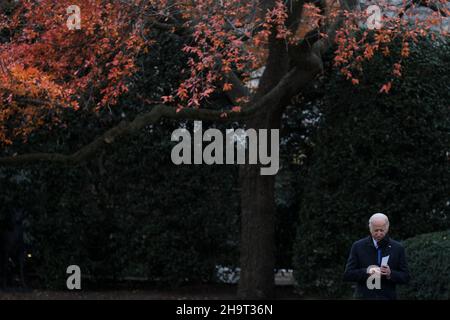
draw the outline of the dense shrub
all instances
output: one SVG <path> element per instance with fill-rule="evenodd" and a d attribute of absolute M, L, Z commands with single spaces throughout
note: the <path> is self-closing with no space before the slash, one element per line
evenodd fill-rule
<path fill-rule="evenodd" d="M 399 297 L 402 299 L 417 299 L 450 300 L 450 230 L 445 230 L 447 231 L 424 234 L 405 240 L 404 244 L 408 261 L 408 265 L 411 276 L 411 280 L 409 285 L 399 287 Z"/>
<path fill-rule="evenodd" d="M 216 263 L 231 264 L 236 263 L 238 235 L 238 193 L 233 187 L 236 182 L 236 168 L 226 166 L 220 167 L 196 166 L 176 167 L 170 160 L 170 132 L 166 129 L 165 136 L 146 132 L 119 142 L 105 152 L 101 159 L 76 168 L 39 167 L 28 170 L 24 174 L 28 180 L 19 184 L 22 188 L 7 190 L 1 195 L 7 207 L 19 206 L 27 208 L 27 241 L 32 247 L 34 269 L 44 286 L 63 286 L 67 266 L 74 264 L 81 266 L 83 275 L 95 280 L 131 277 L 147 278 L 156 281 L 175 284 L 187 281 L 205 281 L 213 279 Z M 2 180 L 16 186 L 17 172 L 13 175 L 4 174 Z M 21 201 L 14 200 L 8 191 L 14 194 L 22 194 Z"/>

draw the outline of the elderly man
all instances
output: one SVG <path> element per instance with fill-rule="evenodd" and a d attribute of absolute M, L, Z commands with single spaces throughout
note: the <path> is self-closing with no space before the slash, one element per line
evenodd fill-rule
<path fill-rule="evenodd" d="M 350 281 L 357 282 L 355 297 L 365 299 L 387 299 L 392 300 L 397 298 L 396 291 L 396 285 L 407 283 L 410 277 L 407 266 L 404 248 L 400 243 L 389 238 L 387 235 L 389 228 L 389 221 L 387 216 L 381 213 L 375 213 L 369 220 L 369 229 L 371 235 L 353 243 L 346 266 L 344 276 L 344 281 Z"/>

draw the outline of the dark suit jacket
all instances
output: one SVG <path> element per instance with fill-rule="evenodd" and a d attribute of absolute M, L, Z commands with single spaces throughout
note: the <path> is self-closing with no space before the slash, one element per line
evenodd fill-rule
<path fill-rule="evenodd" d="M 371 236 L 370 236 L 355 242 L 352 246 L 351 251 L 347 262 L 344 274 L 344 281 L 350 281 L 357 282 L 355 297 L 365 299 L 396 299 L 396 284 L 404 284 L 408 282 L 410 278 L 406 260 L 404 247 L 398 242 L 386 237 L 385 245 L 381 247 L 381 257 L 389 255 L 389 259 L 388 264 L 391 270 L 391 276 L 389 280 L 384 276 L 381 277 L 381 289 L 374 289 L 370 290 L 367 286 L 367 280 L 369 276 L 367 273 L 367 267 L 371 265 L 378 265 L 378 254 Z"/>

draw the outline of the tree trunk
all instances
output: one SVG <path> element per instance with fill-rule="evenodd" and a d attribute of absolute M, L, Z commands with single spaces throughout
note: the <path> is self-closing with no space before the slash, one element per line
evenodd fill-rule
<path fill-rule="evenodd" d="M 261 175 L 260 169 L 261 165 L 241 165 L 239 171 L 241 186 L 241 228 L 240 261 L 241 270 L 238 291 L 238 297 L 242 299 L 267 299 L 274 298 L 275 294 L 274 272 L 275 262 L 275 179 L 276 175 Z M 260 117 L 253 120 L 247 124 L 247 128 L 262 129 L 280 129 L 281 117 L 282 112 L 279 109 L 276 114 L 266 115 L 262 118 Z M 268 139 L 268 150 L 270 150 L 270 139 Z"/>
<path fill-rule="evenodd" d="M 241 165 L 239 170 L 241 186 L 241 227 L 240 264 L 241 270 L 237 296 L 242 299 L 269 299 L 274 297 L 275 293 L 274 273 L 275 261 L 275 175 L 261 176 L 259 165 Z M 289 70 L 289 61 L 285 43 L 276 38 L 276 32 L 272 32 L 269 41 L 269 52 L 266 64 L 266 68 L 262 76 L 256 93 L 252 100 L 257 101 L 276 86 Z M 280 129 L 282 113 L 286 102 L 282 98 L 277 104 L 278 108 L 274 108 L 267 113 L 262 114 L 246 122 L 247 128 L 262 129 Z M 273 1 L 267 1 L 267 5 L 274 5 Z M 270 151 L 270 137 L 267 144 Z"/>
<path fill-rule="evenodd" d="M 241 207 L 241 228 L 240 261 L 241 269 L 240 280 L 238 290 L 238 297 L 244 299 L 257 299 L 272 298 L 274 294 L 275 236 L 275 223 L 274 219 L 275 215 L 274 196 L 274 176 L 261 176 L 260 171 L 258 166 L 252 166 L 244 165 L 240 170 L 242 182 Z"/>

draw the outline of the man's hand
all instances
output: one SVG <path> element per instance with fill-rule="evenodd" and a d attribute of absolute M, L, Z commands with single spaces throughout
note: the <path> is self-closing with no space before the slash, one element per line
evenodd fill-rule
<path fill-rule="evenodd" d="M 380 273 L 381 272 L 379 267 L 375 265 L 372 265 L 367 268 L 367 273 L 371 275 L 376 273 Z"/>
<path fill-rule="evenodd" d="M 385 266 L 381 266 L 380 271 L 381 271 L 381 275 L 385 275 L 387 279 L 390 279 L 391 273 L 390 267 L 387 265 Z"/>

